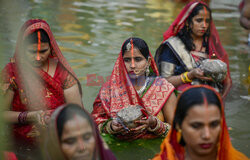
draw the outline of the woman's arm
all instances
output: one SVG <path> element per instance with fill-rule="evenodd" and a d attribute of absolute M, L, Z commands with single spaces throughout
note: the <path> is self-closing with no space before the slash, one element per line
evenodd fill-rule
<path fill-rule="evenodd" d="M 8 89 L 5 94 L 4 96 L 5 102 L 5 108 L 3 112 L 3 117 L 5 121 L 5 122 L 10 123 L 17 123 L 15 124 L 19 123 L 18 118 L 21 112 L 15 111 L 10 111 L 9 109 L 11 108 L 11 104 L 13 100 L 14 95 L 14 91 L 13 91 L 10 89 Z M 35 122 L 35 123 L 39 121 L 39 116 L 42 111 L 29 111 L 31 112 L 27 112 L 26 123 L 31 123 Z"/>
<path fill-rule="evenodd" d="M 164 106 L 162 110 L 163 112 L 164 118 L 167 123 L 172 124 L 174 116 L 176 105 L 176 100 L 177 100 L 175 95 L 173 91 L 170 96 Z"/>
<path fill-rule="evenodd" d="M 212 78 L 208 77 L 206 77 L 204 76 L 204 72 L 199 68 L 195 68 L 193 69 L 187 73 L 187 75 L 188 79 L 192 80 L 197 78 L 198 79 L 204 80 L 207 81 L 212 81 Z M 174 75 L 172 76 L 166 77 L 167 81 L 174 85 L 176 88 L 182 84 L 184 84 L 182 80 L 181 75 Z"/>
<path fill-rule="evenodd" d="M 223 84 L 222 99 L 224 100 L 229 92 L 232 85 L 232 83 L 229 77 L 227 76 Z"/>
<path fill-rule="evenodd" d="M 76 82 L 76 84 L 69 88 L 65 89 L 64 90 L 64 96 L 67 104 L 68 103 L 72 103 L 77 104 L 83 107 L 83 105 L 81 97 L 79 90 L 78 84 Z"/>

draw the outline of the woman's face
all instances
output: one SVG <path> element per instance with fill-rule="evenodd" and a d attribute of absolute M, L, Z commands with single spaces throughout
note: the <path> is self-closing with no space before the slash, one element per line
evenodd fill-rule
<path fill-rule="evenodd" d="M 127 71 L 130 77 L 130 78 L 134 79 L 139 77 L 140 76 L 144 76 L 147 66 L 149 66 L 150 63 L 150 59 L 149 61 L 143 56 L 139 50 L 140 49 L 134 48 L 133 51 L 133 58 L 132 55 L 131 49 L 130 51 L 125 51 L 123 58 Z"/>
<path fill-rule="evenodd" d="M 210 16 L 210 12 L 205 8 L 206 9 L 201 9 L 196 16 L 193 17 L 192 20 L 191 28 L 192 32 L 192 36 L 197 37 L 201 37 L 205 34 L 208 29 L 210 25 L 210 21 L 211 17 Z"/>
<path fill-rule="evenodd" d="M 67 160 L 92 160 L 95 150 L 95 140 L 93 130 L 87 119 L 84 118 L 78 115 L 77 115 L 72 119 L 67 121 L 64 126 L 61 138 L 61 148 Z"/>
<path fill-rule="evenodd" d="M 181 125 L 182 135 L 184 140 L 186 144 L 186 148 L 189 154 L 202 155 L 207 155 L 216 152 L 220 133 L 221 129 L 220 123 L 221 121 L 221 116 L 219 108 L 215 105 L 196 105 L 189 109 L 189 110 Z"/>
<path fill-rule="evenodd" d="M 46 65 L 47 59 L 48 61 L 48 56 L 51 54 L 50 45 L 47 41 L 46 43 L 41 42 L 41 44 L 39 52 L 39 59 L 38 56 L 37 52 L 38 48 L 38 44 L 37 43 L 33 44 L 31 44 L 27 45 L 27 47 L 26 52 L 25 52 L 29 62 L 35 67 L 42 67 L 45 63 Z"/>

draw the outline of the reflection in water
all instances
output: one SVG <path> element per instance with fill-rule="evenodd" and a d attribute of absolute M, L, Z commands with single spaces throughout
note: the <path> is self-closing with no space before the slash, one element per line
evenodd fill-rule
<path fill-rule="evenodd" d="M 173 21 L 180 11 L 184 4 L 165 0 L 117 0 L 113 1 L 99 0 L 60 0 L 52 1 L 48 0 L 24 1 L 15 0 L 11 2 L 5 1 L 1 1 L 0 10 L 0 49 L 2 52 L 1 56 L 4 60 L 2 67 L 6 64 L 9 58 L 13 55 L 15 43 L 19 28 L 23 22 L 29 18 L 43 18 L 48 21 L 56 38 L 61 50 L 72 66 L 81 81 L 84 95 L 84 104 L 88 111 L 92 111 L 92 105 L 97 94 L 102 84 L 92 86 L 87 84 L 88 76 L 95 75 L 95 82 L 98 82 L 98 78 L 103 77 L 104 80 L 111 72 L 118 55 L 121 46 L 125 39 L 131 36 L 137 36 L 145 39 L 148 44 L 152 54 L 154 54 L 156 49 L 162 41 L 162 34 Z M 248 125 L 250 111 L 248 107 L 250 102 L 244 97 L 249 97 L 249 81 L 247 84 L 249 61 L 249 48 L 247 45 L 248 32 L 241 28 L 239 24 L 239 15 L 237 7 L 240 0 L 213 0 L 209 3 L 213 11 L 213 17 L 223 45 L 229 55 L 231 73 L 233 81 L 233 86 L 226 103 L 226 113 L 227 123 L 232 129 L 230 132 L 234 146 L 248 156 L 250 156 L 249 150 L 250 148 L 250 129 L 246 127 Z"/>

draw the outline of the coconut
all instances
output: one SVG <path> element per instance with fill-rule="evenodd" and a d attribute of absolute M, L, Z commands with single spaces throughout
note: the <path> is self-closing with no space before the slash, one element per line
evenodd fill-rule
<path fill-rule="evenodd" d="M 143 109 L 143 107 L 139 105 L 131 105 L 129 106 L 125 108 L 124 108 L 117 113 L 117 118 L 119 118 L 125 126 L 129 128 L 133 128 L 137 127 L 137 124 L 133 122 L 136 122 L 134 121 L 138 120 L 143 117 L 143 112 L 142 114 L 141 109 Z"/>
<path fill-rule="evenodd" d="M 226 78 L 227 74 L 227 64 L 222 61 L 218 59 L 207 59 L 202 61 L 200 66 L 199 67 L 203 70 L 204 74 L 206 77 L 210 77 L 216 82 L 221 82 Z"/>

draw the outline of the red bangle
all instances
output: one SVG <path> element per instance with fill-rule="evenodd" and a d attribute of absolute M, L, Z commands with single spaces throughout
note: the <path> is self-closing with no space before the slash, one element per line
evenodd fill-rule
<path fill-rule="evenodd" d="M 25 112 L 21 112 L 18 116 L 18 120 L 19 124 L 26 124 L 27 116 L 28 112 L 26 110 Z"/>

